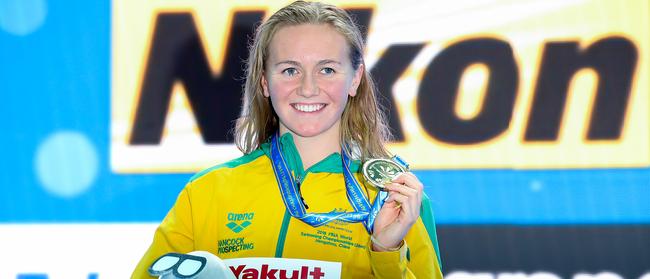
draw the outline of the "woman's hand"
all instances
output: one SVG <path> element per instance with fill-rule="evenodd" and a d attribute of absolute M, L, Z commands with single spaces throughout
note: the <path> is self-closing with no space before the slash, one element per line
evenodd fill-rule
<path fill-rule="evenodd" d="M 388 251 L 384 248 L 398 248 L 407 233 L 419 217 L 423 190 L 423 186 L 416 176 L 409 172 L 401 174 L 392 180 L 392 183 L 385 185 L 389 195 L 376 218 L 374 226 L 374 241 L 372 247 L 372 251 Z M 379 246 L 374 243 L 379 241 Z"/>

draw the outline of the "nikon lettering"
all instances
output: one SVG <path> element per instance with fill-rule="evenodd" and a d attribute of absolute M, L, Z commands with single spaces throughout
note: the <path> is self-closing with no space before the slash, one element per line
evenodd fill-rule
<path fill-rule="evenodd" d="M 533 19 L 521 19 L 486 33 L 434 32 L 422 27 L 440 23 L 423 17 L 417 26 L 397 24 L 389 33 L 372 25 L 377 22 L 398 22 L 397 14 L 381 12 L 390 7 L 365 0 L 348 3 L 349 11 L 363 30 L 375 30 L 362 35 L 367 42 L 368 70 L 377 82 L 379 98 L 394 136 L 389 146 L 391 151 L 408 158 L 413 167 L 427 169 L 526 168 L 524 169 L 649 167 L 648 91 L 648 66 L 642 55 L 647 48 L 647 28 L 634 25 L 621 29 L 615 24 L 608 28 L 599 21 L 599 11 L 620 9 L 615 1 L 584 1 L 583 8 L 573 11 L 581 19 L 573 30 L 585 30 L 579 33 L 558 27 L 555 17 L 539 14 Z M 115 15 L 116 22 L 123 24 L 114 34 L 115 72 L 128 73 L 113 76 L 113 96 L 111 165 L 116 172 L 192 172 L 209 167 L 214 161 L 228 161 L 240 155 L 233 146 L 229 131 L 241 105 L 241 77 L 245 76 L 242 59 L 247 57 L 248 41 L 254 34 L 255 26 L 274 10 L 274 5 L 247 5 L 226 1 L 197 1 L 195 9 L 205 11 L 205 15 L 161 1 L 145 1 L 146 5 L 137 1 L 116 0 L 118 9 L 142 12 Z M 610 22 L 646 20 L 640 14 L 623 12 L 610 17 Z M 547 22 L 534 39 L 517 34 L 527 34 L 526 25 L 531 22 Z M 152 148 L 159 150 L 153 163 L 137 159 L 150 156 Z M 178 156 L 165 155 L 189 147 L 193 149 Z M 485 26 L 500 26 L 499 16 Z M 240 231 L 246 228 L 237 222 L 231 229 Z M 517 154 L 512 156 L 492 156 L 496 153 Z M 462 21 L 462 14 L 450 22 Z"/>
<path fill-rule="evenodd" d="M 539 72 L 530 109 L 523 111 L 515 111 L 515 102 L 519 94 L 520 69 L 515 62 L 515 51 L 509 41 L 490 37 L 468 37 L 446 47 L 425 68 L 417 94 L 416 114 L 422 125 L 424 135 L 450 145 L 475 145 L 490 142 L 509 129 L 515 113 L 527 115 L 529 121 L 523 126 L 524 136 L 520 144 L 525 146 L 538 142 L 557 143 L 572 79 L 581 69 L 592 68 L 597 76 L 595 100 L 592 105 L 591 115 L 587 117 L 585 141 L 620 140 L 623 134 L 625 118 L 629 111 L 628 105 L 638 59 L 638 48 L 631 38 L 609 35 L 589 44 L 580 41 L 552 39 L 542 43 L 543 56 L 538 66 Z M 252 11 L 235 11 L 231 28 L 242 26 L 240 35 L 226 39 L 227 45 L 222 73 L 218 75 L 212 72 L 192 14 L 184 12 L 161 13 L 156 16 L 153 37 L 129 141 L 131 145 L 160 144 L 174 80 L 181 80 L 185 84 L 187 96 L 203 140 L 207 143 L 228 143 L 233 140 L 227 137 L 232 120 L 237 118 L 237 110 L 241 105 L 240 95 L 231 93 L 240 91 L 239 81 L 230 77 L 244 75 L 240 57 L 246 57 L 246 38 L 251 37 L 256 23 L 262 20 L 265 10 Z M 382 105 L 388 109 L 388 119 L 396 134 L 395 142 L 405 142 L 405 137 L 392 88 L 419 52 L 423 51 L 426 41 L 412 44 L 391 44 L 386 52 L 370 70 L 379 82 Z M 475 64 L 485 65 L 490 73 L 481 110 L 475 115 L 467 119 L 458 116 L 455 106 L 463 76 L 468 68 Z M 373 9 L 348 10 L 359 18 L 362 26 L 368 26 Z M 175 59 L 175 52 L 187 53 L 189 59 Z M 189 43 L 175 43 L 184 40 L 193 40 Z M 179 49 L 162 47 L 172 45 Z M 210 109 L 219 103 L 219 109 Z"/>

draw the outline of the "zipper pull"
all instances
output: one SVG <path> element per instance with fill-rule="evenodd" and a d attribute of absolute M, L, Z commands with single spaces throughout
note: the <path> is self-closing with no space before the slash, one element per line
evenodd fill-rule
<path fill-rule="evenodd" d="M 302 202 L 305 207 L 305 209 L 309 209 L 309 208 L 304 199 L 301 192 L 301 183 L 299 177 L 296 181 L 296 184 L 299 195 Z"/>

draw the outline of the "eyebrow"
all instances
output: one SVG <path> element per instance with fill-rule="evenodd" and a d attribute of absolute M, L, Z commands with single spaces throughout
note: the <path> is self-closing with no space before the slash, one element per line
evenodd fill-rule
<path fill-rule="evenodd" d="M 296 66 L 300 66 L 300 63 L 296 61 L 290 60 L 283 60 L 285 61 L 281 61 L 275 64 L 275 66 L 279 66 L 281 64 L 288 64 Z M 331 63 L 335 64 L 342 65 L 342 63 L 338 61 L 330 59 L 325 59 L 318 62 L 317 65 L 329 64 Z"/>

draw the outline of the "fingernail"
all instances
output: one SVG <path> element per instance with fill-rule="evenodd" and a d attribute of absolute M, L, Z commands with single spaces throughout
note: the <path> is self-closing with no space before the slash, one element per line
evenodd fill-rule
<path fill-rule="evenodd" d="M 395 181 L 402 175 L 404 174 L 402 173 L 401 173 L 397 174 L 397 175 L 393 177 L 391 181 Z"/>

